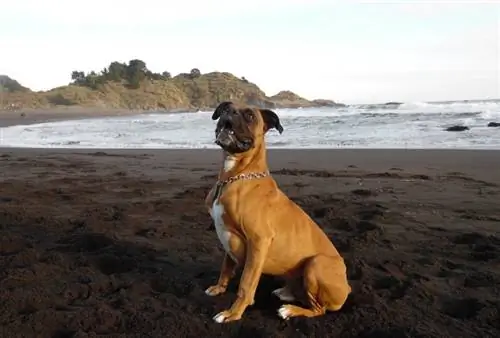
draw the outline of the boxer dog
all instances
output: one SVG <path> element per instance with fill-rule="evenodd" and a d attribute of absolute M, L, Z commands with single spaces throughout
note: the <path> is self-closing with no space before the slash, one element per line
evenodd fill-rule
<path fill-rule="evenodd" d="M 224 293 L 237 268 L 243 267 L 236 299 L 230 308 L 217 314 L 213 318 L 216 322 L 221 323 L 240 320 L 247 306 L 254 304 L 254 297 L 261 275 L 265 274 L 282 277 L 285 282 L 283 287 L 272 292 L 284 302 L 297 302 L 305 307 L 285 303 L 278 310 L 278 315 L 284 319 L 298 316 L 313 317 L 325 314 L 327 310 L 336 311 L 342 307 L 351 291 L 347 278 L 344 260 L 321 228 L 296 204 L 283 193 L 269 173 L 266 157 L 265 133 L 273 127 L 281 134 L 283 130 L 279 117 L 271 110 L 237 106 L 231 102 L 222 102 L 214 111 L 212 119 L 217 121 L 215 132 L 215 143 L 223 149 L 223 164 L 218 176 L 218 180 L 207 196 L 205 202 L 225 252 L 218 282 L 205 291 L 207 295 L 214 296 Z"/>

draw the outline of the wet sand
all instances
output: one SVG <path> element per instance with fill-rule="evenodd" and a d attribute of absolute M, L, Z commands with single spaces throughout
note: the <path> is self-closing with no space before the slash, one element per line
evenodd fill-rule
<path fill-rule="evenodd" d="M 151 113 L 160 114 L 164 113 L 187 112 L 189 110 L 172 110 L 168 111 L 164 110 L 152 110 L 146 111 L 142 110 L 122 109 L 104 108 L 88 107 L 70 106 L 68 107 L 59 107 L 35 109 L 4 110 L 0 109 L 0 128 L 18 125 L 27 125 L 48 122 L 56 122 L 61 121 L 82 119 L 111 117 L 124 116 L 131 116 Z"/>
<path fill-rule="evenodd" d="M 280 302 L 270 292 L 280 285 L 278 280 L 264 275 L 259 285 L 255 305 L 248 308 L 241 321 L 224 325 L 214 323 L 211 317 L 234 301 L 239 274 L 234 280 L 227 294 L 213 298 L 205 295 L 203 291 L 217 280 L 223 252 L 202 201 L 215 180 L 221 154 L 209 150 L 129 151 L 0 149 L 0 324 L 4 337 L 83 337 L 103 335 L 107 337 L 481 337 L 495 337 L 500 329 L 500 151 L 337 150 L 269 150 L 270 168 L 279 185 L 320 224 L 345 257 L 354 291 L 343 310 L 317 318 L 295 318 L 285 323 L 275 314 Z"/>

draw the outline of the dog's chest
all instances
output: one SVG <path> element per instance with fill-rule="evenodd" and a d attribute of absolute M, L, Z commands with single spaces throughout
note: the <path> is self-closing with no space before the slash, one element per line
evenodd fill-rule
<path fill-rule="evenodd" d="M 220 204 L 218 196 L 217 195 L 211 207 L 210 214 L 213 220 L 217 235 L 225 251 L 234 259 L 236 258 L 232 255 L 230 245 L 231 232 L 227 228 L 224 222 L 223 216 L 224 212 L 224 208 L 223 204 Z"/>

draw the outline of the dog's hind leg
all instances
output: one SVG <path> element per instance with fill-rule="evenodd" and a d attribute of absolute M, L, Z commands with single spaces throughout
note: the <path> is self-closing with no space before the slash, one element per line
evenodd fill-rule
<path fill-rule="evenodd" d="M 337 311 L 342 307 L 351 291 L 346 275 L 346 268 L 343 259 L 339 256 L 335 257 L 331 257 L 323 255 L 318 255 L 309 259 L 304 266 L 303 284 L 309 308 L 303 308 L 295 305 L 287 304 L 280 307 L 278 311 L 279 316 L 285 319 L 298 316 L 313 317 L 322 315 L 329 311 Z"/>
<path fill-rule="evenodd" d="M 284 287 L 276 289 L 271 293 L 280 299 L 280 300 L 288 302 L 292 302 L 296 300 L 294 295 L 291 289 L 288 285 L 285 285 Z"/>
<path fill-rule="evenodd" d="M 281 300 L 285 302 L 300 302 L 305 300 L 303 293 L 303 280 L 302 276 L 297 276 L 287 275 L 289 276 L 284 276 L 285 282 L 284 286 L 273 291 L 272 290 L 272 294 L 277 297 Z"/>

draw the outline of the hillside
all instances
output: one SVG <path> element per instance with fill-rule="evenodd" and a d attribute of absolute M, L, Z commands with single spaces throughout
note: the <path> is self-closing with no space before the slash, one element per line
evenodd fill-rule
<path fill-rule="evenodd" d="M 68 85 L 55 88 L 48 91 L 33 92 L 7 76 L 0 76 L 0 109 L 11 108 L 21 109 L 26 108 L 47 108 L 63 106 L 128 109 L 141 110 L 193 110 L 214 108 L 220 101 L 229 100 L 238 103 L 270 108 L 336 106 L 335 102 L 328 100 L 316 100 L 310 101 L 289 91 L 282 91 L 276 95 L 269 97 L 255 84 L 243 78 L 239 78 L 227 72 L 214 72 L 203 74 L 197 69 L 192 69 L 190 73 L 182 73 L 172 78 L 168 72 L 154 73 L 147 69 L 146 64 L 140 60 L 131 60 L 128 64 L 116 62 L 112 62 L 109 66 L 99 73 L 92 71 L 86 74 L 80 71 L 74 71 L 71 75 L 72 82 Z"/>
<path fill-rule="evenodd" d="M 6 75 L 0 75 L 0 92 L 11 92 L 9 93 L 16 92 L 26 92 L 31 91 L 27 88 L 21 85 L 15 80 Z"/>

